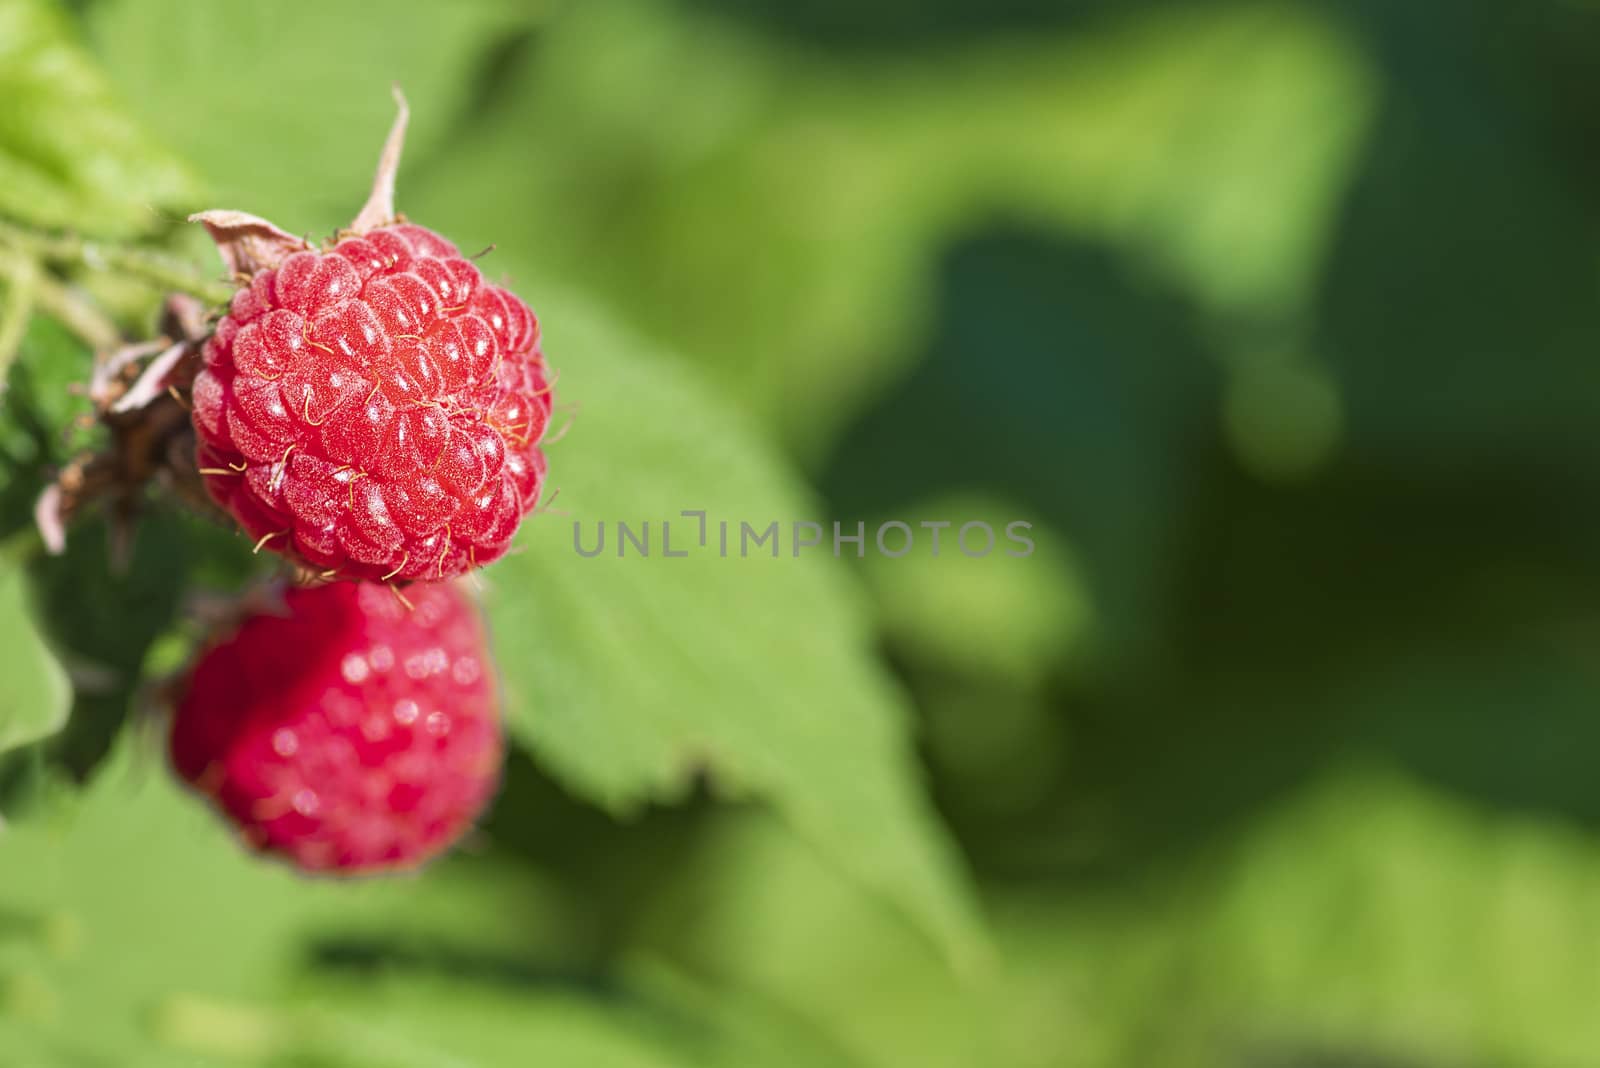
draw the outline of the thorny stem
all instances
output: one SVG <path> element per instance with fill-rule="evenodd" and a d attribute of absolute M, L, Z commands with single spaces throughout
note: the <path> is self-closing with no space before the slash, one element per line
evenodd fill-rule
<path fill-rule="evenodd" d="M 80 264 L 93 268 L 115 270 L 142 278 L 164 289 L 189 293 L 211 304 L 223 304 L 231 297 L 234 287 L 224 282 L 203 277 L 182 260 L 125 245 L 87 241 L 75 235 L 40 233 L 0 220 L 0 243 L 43 261 Z"/>

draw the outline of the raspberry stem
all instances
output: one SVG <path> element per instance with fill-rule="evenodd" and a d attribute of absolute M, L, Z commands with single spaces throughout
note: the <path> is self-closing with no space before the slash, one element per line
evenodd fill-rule
<path fill-rule="evenodd" d="M 120 343 L 120 333 L 114 324 L 91 303 L 80 296 L 71 288 L 41 269 L 36 259 L 25 254 L 10 253 L 0 245 L 0 276 L 10 279 L 13 286 L 28 290 L 30 309 L 36 306 L 58 320 L 94 350 L 100 352 L 113 348 Z M 14 329 L 25 330 L 26 316 L 19 316 L 20 323 Z"/>
<path fill-rule="evenodd" d="M 83 265 L 92 269 L 120 271 L 143 279 L 163 289 L 189 293 L 211 304 L 225 304 L 232 296 L 232 286 L 224 282 L 206 278 L 198 274 L 184 261 L 147 250 L 121 244 L 89 241 L 75 235 L 41 233 L 0 220 L 0 243 L 40 261 Z"/>

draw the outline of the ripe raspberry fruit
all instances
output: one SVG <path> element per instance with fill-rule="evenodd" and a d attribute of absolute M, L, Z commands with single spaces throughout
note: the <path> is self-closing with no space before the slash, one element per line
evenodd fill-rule
<path fill-rule="evenodd" d="M 450 846 L 469 828 L 496 790 L 504 746 L 485 636 L 474 607 L 453 584 L 416 584 L 408 590 L 409 610 L 385 587 L 365 582 L 287 589 L 284 610 L 256 612 L 200 655 L 185 683 L 172 720 L 170 751 L 176 772 L 215 802 L 252 845 L 309 871 L 350 874 L 416 866 Z"/>
<path fill-rule="evenodd" d="M 538 323 L 525 303 L 488 281 L 454 245 L 428 229 L 396 220 L 392 206 L 393 176 L 406 116 L 403 104 L 370 200 L 349 230 L 319 249 L 253 216 L 213 211 L 194 217 L 206 225 L 242 285 L 208 342 L 191 392 L 200 468 L 211 496 L 260 544 L 334 578 L 432 580 L 458 575 L 504 555 L 521 520 L 537 503 L 547 463 L 539 447 L 552 411 L 551 381 L 540 349 Z"/>

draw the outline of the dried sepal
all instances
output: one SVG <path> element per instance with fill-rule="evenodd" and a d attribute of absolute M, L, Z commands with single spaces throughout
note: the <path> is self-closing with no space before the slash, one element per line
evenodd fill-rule
<path fill-rule="evenodd" d="M 303 238 L 293 235 L 260 217 L 233 210 L 211 210 L 190 215 L 189 221 L 201 223 L 216 244 L 224 263 L 235 277 L 250 276 L 263 269 L 275 266 L 288 256 L 311 247 Z"/>
<path fill-rule="evenodd" d="M 403 150 L 406 131 L 409 119 L 409 108 L 401 89 L 396 85 L 391 89 L 397 113 L 384 145 L 369 197 L 349 228 L 358 234 L 395 222 L 396 217 L 394 203 L 396 175 Z"/>

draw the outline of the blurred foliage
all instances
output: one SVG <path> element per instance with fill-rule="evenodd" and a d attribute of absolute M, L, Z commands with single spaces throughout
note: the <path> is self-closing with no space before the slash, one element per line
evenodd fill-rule
<path fill-rule="evenodd" d="M 494 55 L 538 23 L 537 6 L 506 0 L 472 0 L 452 5 L 448 16 L 428 17 L 424 7 L 391 7 L 381 13 L 353 0 L 301 5 L 287 13 L 268 6 L 194 5 L 175 0 L 87 4 L 85 28 L 98 57 L 128 103 L 163 139 L 203 169 L 214 207 L 236 208 L 276 220 L 293 232 L 324 233 L 349 222 L 364 201 L 383 134 L 392 118 L 392 104 L 384 90 L 398 83 L 417 104 L 407 139 L 408 174 L 420 161 L 445 150 L 451 123 L 474 107 L 495 76 Z"/>
<path fill-rule="evenodd" d="M 109 566 L 102 523 L 75 527 L 64 558 L 35 556 L 29 509 L 53 470 L 95 439 L 73 425 L 90 356 L 27 277 L 106 303 L 125 330 L 151 321 L 156 292 L 80 263 L 42 273 L 0 239 L 0 307 L 27 307 L 0 411 L 0 750 L 0 1028 L 0 1065 L 496 1066 L 528 1063 L 664 1066 L 1563 1066 L 1595 1060 L 1598 718 L 1595 415 L 1600 409 L 1600 112 L 1600 7 L 1562 1 L 1049 2 L 653 0 L 192 6 L 171 0 L 0 0 L 0 216 L 17 224 L 184 245 L 204 278 L 218 270 L 201 238 L 163 225 L 197 207 L 238 207 L 314 235 L 344 224 L 361 201 L 397 81 L 416 112 L 398 203 L 517 286 L 539 312 L 572 432 L 549 455 L 558 498 L 484 580 L 517 748 L 496 811 L 470 849 L 411 880 L 309 883 L 244 855 L 162 768 L 150 705 L 204 631 L 191 606 L 271 568 L 231 534 L 153 499 L 126 571 Z M 832 558 L 578 558 L 568 537 L 622 521 L 693 537 L 697 508 L 716 522 L 1030 521 L 1034 555 Z"/>
<path fill-rule="evenodd" d="M 14 562 L 0 561 L 0 649 L 4 649 L 5 665 L 4 674 L 13 684 L 0 702 L 0 754 L 46 737 L 60 729 L 67 717 L 70 693 L 65 675 L 55 662 L 32 624 L 25 583 Z"/>
<path fill-rule="evenodd" d="M 417 879 L 314 882 L 255 860 L 231 842 L 212 816 L 184 796 L 145 746 L 131 743 L 105 768 L 90 791 L 0 838 L 6 881 L 0 931 L 0 1050 L 26 1052 L 40 1064 L 201 1065 L 244 1063 L 401 1066 L 514 1063 L 526 1056 L 567 1064 L 636 1065 L 741 1064 L 750 1037 L 695 1008 L 694 986 L 639 963 L 606 975 L 591 974 L 564 939 L 566 913 L 577 906 L 524 864 L 463 855 Z"/>
<path fill-rule="evenodd" d="M 447 221 L 466 246 L 496 242 L 520 257 L 518 277 L 582 281 L 712 372 L 810 456 L 902 368 L 933 298 L 926 266 L 944 236 L 997 214 L 1020 215 L 1126 243 L 1135 263 L 1173 274 L 1239 330 L 1274 324 L 1307 298 L 1308 282 L 1370 104 L 1370 77 L 1360 56 L 1331 24 L 1297 10 L 1249 6 L 1176 14 L 1080 37 L 983 40 L 954 54 L 945 44 L 924 53 L 842 57 L 669 5 L 641 2 L 553 5 L 491 50 L 473 30 L 505 19 L 505 5 L 472 0 L 443 35 L 434 25 L 393 21 L 380 40 L 337 25 L 366 19 L 365 7 L 332 5 L 304 23 L 213 9 L 195 18 L 186 4 L 166 0 L 169 18 L 145 4 L 100 4 L 92 22 L 110 68 L 173 142 L 210 165 L 226 195 L 297 230 L 330 230 L 352 213 L 346 190 L 359 189 L 371 152 L 348 130 L 382 126 L 369 89 L 375 69 L 400 80 L 432 109 L 400 201 L 415 217 Z M 260 166 L 237 151 L 239 124 L 304 145 L 298 120 L 270 93 L 254 104 L 266 117 L 217 108 L 196 122 L 176 103 L 241 77 L 240 61 L 267 68 L 292 36 L 301 90 L 324 121 L 314 174 Z M 175 72 L 164 64 L 174 23 L 191 62 Z M 453 140 L 434 153 L 430 133 L 454 116 Z M 241 58 L 238 41 L 267 41 Z M 477 59 L 475 80 L 454 72 Z"/>
<path fill-rule="evenodd" d="M 49 225 L 90 232 L 122 233 L 149 229 L 163 221 L 158 213 L 189 204 L 197 191 L 189 171 L 130 117 L 96 65 L 77 42 L 69 18 L 45 0 L 10 0 L 0 8 L 0 98 L 7 102 L 0 112 L 0 213 Z"/>
<path fill-rule="evenodd" d="M 879 606 L 884 639 L 917 659 L 920 668 L 1032 688 L 1055 672 L 1071 653 L 1083 651 L 1093 640 L 1093 612 L 1079 566 L 1057 532 L 1024 516 L 1018 508 L 974 495 L 955 495 L 917 502 L 903 517 L 885 516 L 881 520 L 911 527 L 911 534 L 886 532 L 883 541 L 893 555 L 874 553 L 863 562 L 864 576 Z M 993 532 L 995 551 L 982 568 L 972 566 L 966 551 L 977 553 L 987 544 L 984 527 Z M 930 525 L 943 524 L 938 552 L 934 554 Z M 966 542 L 961 527 L 979 523 Z M 867 521 L 868 530 L 880 530 L 880 521 Z"/>

